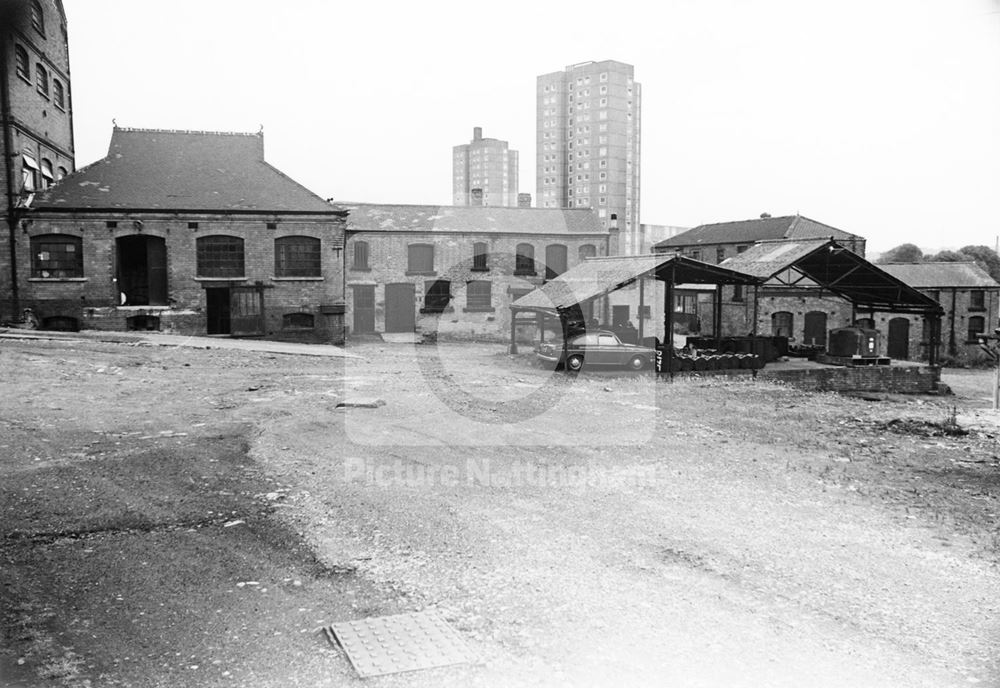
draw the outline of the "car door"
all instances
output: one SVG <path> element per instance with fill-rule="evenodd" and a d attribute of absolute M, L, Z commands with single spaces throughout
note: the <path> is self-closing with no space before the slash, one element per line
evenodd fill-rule
<path fill-rule="evenodd" d="M 619 365 L 622 363 L 621 359 L 623 355 L 621 343 L 615 335 L 608 333 L 599 333 L 597 339 L 597 345 L 594 349 L 594 353 L 587 358 L 592 363 L 603 365 Z"/>

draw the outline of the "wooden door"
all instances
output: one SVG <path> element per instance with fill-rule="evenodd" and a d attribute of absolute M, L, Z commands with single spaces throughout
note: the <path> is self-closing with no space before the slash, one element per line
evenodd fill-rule
<path fill-rule="evenodd" d="M 230 288 L 230 334 L 234 336 L 249 336 L 265 334 L 264 319 L 263 287 L 241 287 Z"/>
<path fill-rule="evenodd" d="M 909 319 L 902 317 L 896 317 L 889 320 L 888 327 L 888 335 L 887 354 L 891 359 L 904 360 L 908 359 L 909 335 L 909 330 L 910 324 Z"/>
<path fill-rule="evenodd" d="M 146 259 L 148 278 L 148 301 L 150 305 L 167 305 L 167 255 L 166 244 L 164 238 L 149 236 L 146 242 Z"/>
<path fill-rule="evenodd" d="M 353 290 L 353 333 L 370 333 L 375 331 L 375 285 L 354 285 Z"/>
<path fill-rule="evenodd" d="M 804 331 L 803 344 L 807 345 L 826 346 L 827 334 L 827 313 L 820 311 L 812 311 L 806 313 L 804 319 Z"/>
<path fill-rule="evenodd" d="M 415 291 L 413 283 L 394 283 L 386 285 L 386 317 L 385 332 L 415 332 Z"/>

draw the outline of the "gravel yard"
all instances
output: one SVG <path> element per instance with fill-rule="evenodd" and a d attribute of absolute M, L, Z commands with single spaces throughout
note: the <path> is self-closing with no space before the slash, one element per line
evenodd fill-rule
<path fill-rule="evenodd" d="M 494 344 L 419 346 L 365 342 L 350 349 L 358 358 L 320 358 L 254 351 L 151 346 L 125 338 L 120 341 L 0 341 L 0 362 L 6 394 L 0 400 L 0 561 L 3 567 L 1 671 L 12 685 L 226 686 L 361 685 L 342 654 L 317 629 L 334 621 L 437 607 L 480 656 L 481 663 L 372 679 L 378 686 L 639 685 L 726 686 L 999 686 L 1000 482 L 996 417 L 989 409 L 991 372 L 947 374 L 956 396 L 868 400 L 755 382 L 692 378 L 657 384 L 649 374 L 554 374 Z M 376 400 L 385 405 L 337 409 L 338 403 Z"/>

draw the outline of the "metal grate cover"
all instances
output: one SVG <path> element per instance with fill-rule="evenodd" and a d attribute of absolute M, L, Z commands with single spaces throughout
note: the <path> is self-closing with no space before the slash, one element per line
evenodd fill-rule
<path fill-rule="evenodd" d="M 478 659 L 457 632 L 434 610 L 424 611 L 334 623 L 324 629 L 330 641 L 338 643 L 361 678 L 473 662 Z"/>

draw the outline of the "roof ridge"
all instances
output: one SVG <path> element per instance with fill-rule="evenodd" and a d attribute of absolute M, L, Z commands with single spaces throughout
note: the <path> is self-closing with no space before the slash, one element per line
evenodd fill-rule
<path fill-rule="evenodd" d="M 263 131 L 253 132 L 219 131 L 205 130 L 193 130 L 171 129 L 125 127 L 115 126 L 114 131 L 134 133 L 159 133 L 182 134 L 197 134 L 206 135 L 229 136 L 262 137 Z"/>

